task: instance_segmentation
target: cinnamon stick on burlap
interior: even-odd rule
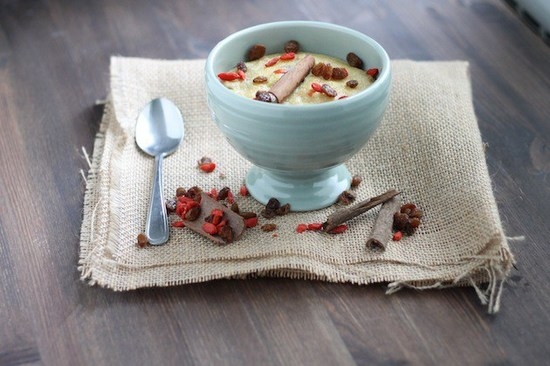
[[[339,225],[371,209],[391,199],[400,193],[396,189],[391,189],[386,192],[378,196],[362,201],[358,203],[353,206],[336,211],[327,217],[327,219],[323,226],[325,233],[330,231]]]
[[[367,248],[374,251],[385,251],[387,244],[391,237],[392,233],[393,219],[394,213],[398,211],[400,206],[399,200],[394,197],[383,203],[374,224],[372,232],[366,243]]]
[[[287,72],[267,91],[258,91],[256,95],[256,99],[261,101],[275,103],[282,103],[303,81],[315,64],[315,58],[311,55],[307,55],[302,59],[296,65]]]

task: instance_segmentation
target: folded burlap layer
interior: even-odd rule
[[[346,164],[351,173],[363,176],[363,181],[356,191],[358,201],[374,196],[392,188],[401,191],[400,200],[416,202],[425,212],[424,222],[415,234],[398,242],[390,242],[385,253],[375,253],[366,249],[365,242],[371,231],[378,209],[374,209],[348,222],[349,228],[344,234],[333,235],[316,232],[296,233],[298,223],[321,222],[338,207],[303,213],[292,213],[269,221],[277,224],[276,232],[264,232],[257,227],[246,231],[241,240],[226,246],[219,246],[185,228],[171,228],[171,240],[165,245],[141,249],[136,246],[137,235],[144,230],[153,171],[153,159],[140,152],[134,141],[135,122],[140,109],[153,98],[164,96],[175,102],[181,110],[185,120],[186,133],[181,149],[164,160],[164,193],[167,198],[173,196],[177,187],[199,186],[207,190],[227,186],[237,193],[250,165],[234,151],[217,129],[207,108],[204,81],[204,60],[171,61],[113,57],[111,61],[111,93],[94,147],[92,165],[87,177],[81,238],[80,267],[82,280],[117,290],[128,290],[143,287],[176,285],[231,277],[276,276],[364,284],[388,281],[390,292],[403,287],[432,288],[467,284],[473,286],[482,300],[488,302],[490,312],[498,310],[500,289],[513,261],[500,221],[485,160],[484,149],[473,108],[467,62],[416,62],[404,60],[393,61],[393,82],[390,104],[381,126],[365,147]],[[204,156],[212,158],[217,164],[215,172],[207,174],[197,169],[197,160]],[[236,195],[241,210],[260,212],[262,206],[253,199]],[[269,220],[261,218],[260,225]]]

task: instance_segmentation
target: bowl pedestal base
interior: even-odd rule
[[[309,211],[316,210],[327,207],[335,203],[341,193],[345,190],[349,189],[351,182],[351,175],[345,165],[343,164],[337,166],[319,171],[309,172],[286,172],[274,171],[254,166],[251,168],[246,177],[246,185],[249,192],[256,200],[265,205],[271,197],[277,198],[281,204],[289,203],[291,207],[291,211]]]

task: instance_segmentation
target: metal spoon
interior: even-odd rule
[[[169,237],[169,228],[165,202],[162,191],[163,184],[162,173],[162,166],[163,158],[176,151],[184,136],[184,122],[181,112],[174,103],[165,98],[157,98],[148,103],[140,113],[137,119],[135,136],[136,142],[142,151],[155,158],[155,169],[145,233],[151,245],[165,244]]]

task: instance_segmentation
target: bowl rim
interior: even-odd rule
[[[311,109],[321,110],[334,108],[335,106],[342,107],[356,102],[362,100],[372,94],[379,92],[379,89],[389,88],[391,80],[391,64],[389,56],[385,49],[377,41],[363,33],[351,28],[337,24],[319,21],[293,20],[288,21],[280,21],[258,24],[240,30],[226,37],[217,43],[208,54],[205,65],[206,79],[210,77],[216,81],[216,92],[222,92],[221,99],[230,102],[233,100],[239,103],[251,103],[250,106],[268,110],[280,110],[297,111]],[[352,96],[326,103],[308,104],[258,103],[254,100],[245,98],[233,92],[222,84],[218,78],[216,73],[213,69],[213,61],[219,52],[225,45],[246,34],[262,30],[283,28],[288,26],[309,28],[316,29],[320,28],[342,32],[360,39],[371,45],[381,56],[382,62],[379,75],[374,83],[366,89]]]

